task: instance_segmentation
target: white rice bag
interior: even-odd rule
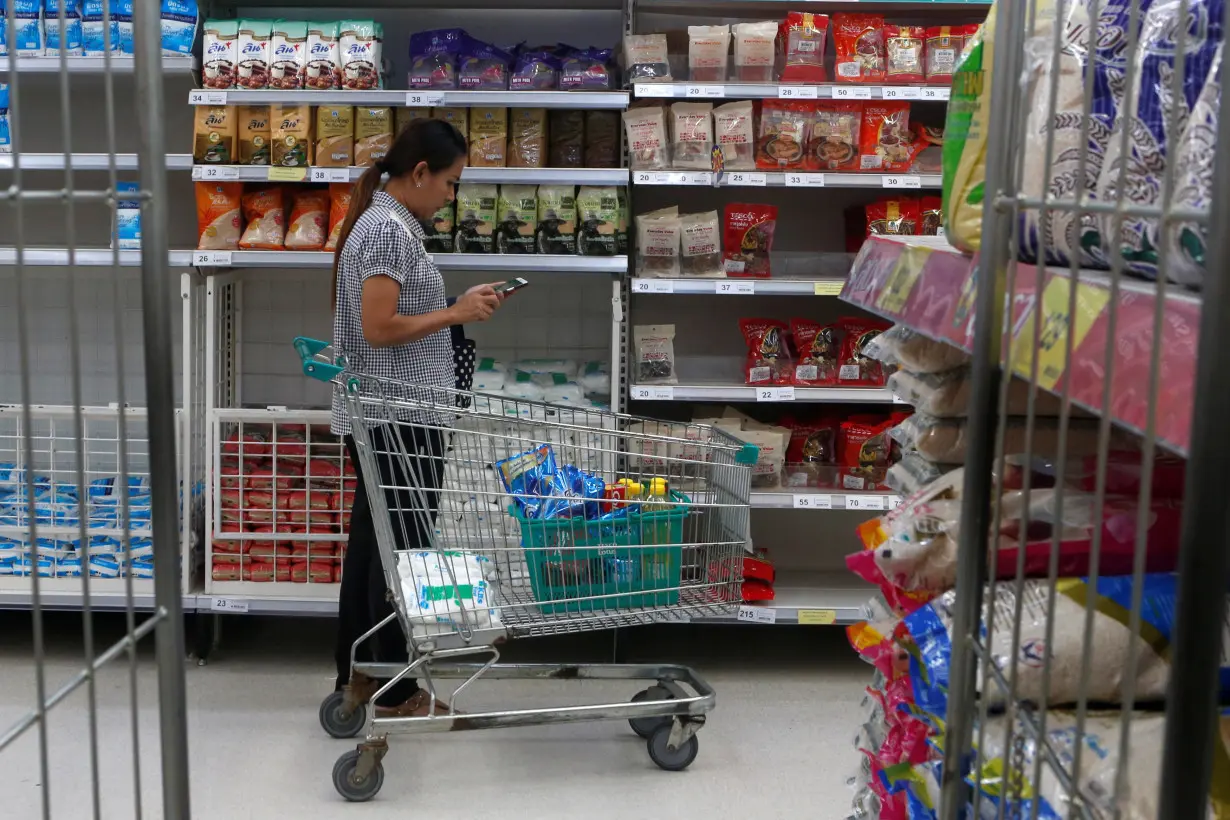
[[[509,398],[531,401],[544,401],[544,386],[534,379],[533,374],[517,370],[512,379],[505,384],[504,392]]]
[[[578,369],[577,362],[573,360],[555,359],[525,359],[513,363],[510,369],[533,374],[563,373],[568,380],[575,379]]]
[[[590,361],[583,364],[576,380],[587,397],[609,397],[611,393],[611,379],[609,362]]]
[[[471,628],[491,628],[499,625],[498,611],[490,606],[489,589],[483,573],[482,563],[488,560],[469,553],[443,553],[424,551],[402,554],[398,560],[398,572],[401,579],[409,617],[422,623],[426,634],[432,634],[431,624],[448,624],[451,631],[468,623]],[[463,606],[466,613],[464,622],[462,618]],[[417,623],[414,631],[419,632]]]

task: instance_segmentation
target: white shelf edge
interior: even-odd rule
[[[734,295],[795,295],[838,296],[847,281],[843,278],[793,279],[678,278],[666,279],[636,277],[630,280],[631,292],[636,295],[653,294],[711,294]]]
[[[61,153],[24,153],[18,154],[0,154],[0,170],[12,170],[20,159],[21,171],[34,171],[63,170],[69,168],[79,171],[107,171],[111,166],[111,155],[100,153],[75,153],[66,155]],[[166,166],[168,170],[190,170],[193,166],[192,156],[188,154],[169,154],[166,158]],[[115,154],[115,168],[120,171],[138,170],[139,164],[138,154]]]
[[[629,93],[624,91],[461,91],[449,90],[423,91],[386,89],[365,91],[353,90],[289,90],[267,89],[259,90],[230,89],[226,90],[196,90],[189,94],[189,105],[255,104],[372,105],[411,107],[410,95],[423,95],[423,107],[444,106],[468,107],[473,106],[498,106],[603,109],[625,109],[629,102]]]
[[[0,74],[13,71],[14,67],[23,73],[59,73],[61,57],[26,57],[0,56]],[[68,73],[103,73],[106,68],[106,57],[66,57],[66,65]],[[190,56],[178,57],[162,56],[162,73],[188,73],[195,67],[195,58]],[[135,59],[132,55],[111,55],[110,60],[110,71],[115,74],[129,74],[134,71]]]
[[[685,384],[671,385],[631,385],[631,391],[648,390],[651,395],[641,397],[636,400],[665,401],[712,401],[755,402],[757,387],[747,385]],[[793,387],[794,402],[829,403],[894,403],[894,395],[885,388],[836,387]],[[776,403],[790,403],[788,400]]]
[[[816,488],[800,487],[763,491],[752,490],[750,498],[751,507],[761,509],[801,509],[820,512],[837,511],[843,512],[852,511],[873,513],[887,510],[900,503],[901,498],[897,493],[827,488]],[[796,499],[802,497],[812,500],[818,498],[825,499],[820,506],[810,502],[806,507],[798,506]],[[851,508],[851,499],[856,503]]]
[[[528,184],[621,185],[628,185],[629,171],[625,168],[606,169],[602,168],[484,168],[466,167],[462,174],[462,182]],[[215,174],[217,180],[267,181],[273,166],[211,165],[194,165],[189,156],[187,166],[192,172],[192,178],[199,181],[208,170]],[[364,167],[350,166],[337,168],[316,167],[304,169],[303,183],[343,181],[325,178],[313,179],[313,172],[321,170],[323,177],[344,171],[347,181],[357,180],[368,169]]]
[[[838,99],[843,100],[878,99],[907,100],[913,102],[947,102],[950,97],[950,86],[934,84],[890,84],[825,83],[821,84],[789,83],[681,82],[662,83],[641,81],[633,84],[633,93],[638,100],[658,98],[703,100],[710,99],[754,99],[775,98],[795,100],[818,99]]]
[[[939,189],[942,185],[942,176],[938,174],[921,174],[878,172],[817,172],[809,171],[787,172],[762,171],[728,172],[723,175],[718,187],[745,188],[777,187],[822,188],[875,188],[891,190]],[[713,187],[713,173],[706,171],[656,171],[632,170],[631,179],[633,185]]]

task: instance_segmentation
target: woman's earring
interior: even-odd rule
[[[421,182],[417,181],[416,180],[415,187],[417,188],[421,188]]]

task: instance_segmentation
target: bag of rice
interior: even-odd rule
[[[578,254],[584,256],[614,256],[616,252],[616,232],[619,215],[619,206],[616,186],[580,186],[576,199],[577,219],[578,219],[576,241]]]
[[[540,185],[538,189],[538,208],[536,238],[538,252],[542,254],[563,254],[570,255],[576,253],[576,222],[577,218],[576,195],[576,187],[569,185]]]
[[[212,183],[196,182],[195,187],[199,237],[197,250],[237,250],[240,236],[241,203],[243,184],[238,182],[220,182]]]
[[[986,146],[990,115],[991,75],[995,49],[994,36],[996,6],[992,3],[986,21],[970,39],[958,60],[952,79],[951,93],[944,126],[942,193],[946,237],[953,246],[967,252],[977,252],[980,246],[982,214],[985,178]]]
[[[584,363],[581,368],[577,381],[587,397],[609,397],[611,393],[611,380],[610,367],[607,362],[592,361]]]
[[[677,384],[673,341],[675,334],[675,325],[652,325],[650,326],[633,326],[633,336],[635,367],[633,375],[635,382],[641,384]]]
[[[495,253],[527,254],[536,252],[535,233],[537,211],[536,188],[531,185],[502,185],[499,189],[496,217],[499,221],[495,229]]]
[[[290,218],[285,239],[285,249],[290,250],[322,250],[327,238],[327,227],[330,208],[329,194],[324,189],[305,188],[294,192]]]
[[[498,189],[495,184],[462,184],[458,186],[456,199],[457,215],[455,249],[459,253],[494,253],[494,231],[497,217]]]
[[[329,233],[324,250],[331,252],[336,250],[340,237],[341,228],[349,209],[352,193],[352,183],[345,183],[331,183],[329,187],[330,202],[329,221]]]
[[[507,377],[507,367],[493,358],[480,358],[477,362],[473,379],[472,388],[475,392],[488,393],[497,393],[503,391]]]
[[[240,248],[246,250],[283,250],[285,238],[285,215],[283,203],[283,189],[278,185],[250,187],[243,195],[242,200],[243,219],[246,227],[239,243]]]

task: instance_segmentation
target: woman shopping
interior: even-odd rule
[[[452,200],[466,159],[466,141],[452,125],[436,119],[417,119],[397,137],[386,157],[367,170],[356,184],[339,239],[334,265],[334,344],[367,375],[423,387],[418,396],[448,396],[455,383],[451,326],[488,320],[504,298],[489,285],[476,286],[450,304],[441,274],[423,245],[424,231],[420,224]],[[400,410],[398,419],[412,424],[371,424],[370,437],[398,549],[426,548],[438,507],[443,468],[445,419],[427,410]],[[353,642],[392,612],[366,488],[345,400],[335,393],[332,408],[332,431],[343,438],[359,479],[355,493],[341,583],[336,658],[339,690],[347,685],[358,702],[367,702],[382,684],[357,672],[351,676],[350,655]],[[403,679],[377,700],[375,713],[382,717],[427,715],[430,697],[413,679]],[[403,664],[408,658],[406,636],[394,620],[358,649],[357,659]],[[393,490],[410,486],[424,488],[419,494]],[[449,709],[437,700],[436,712]]]

